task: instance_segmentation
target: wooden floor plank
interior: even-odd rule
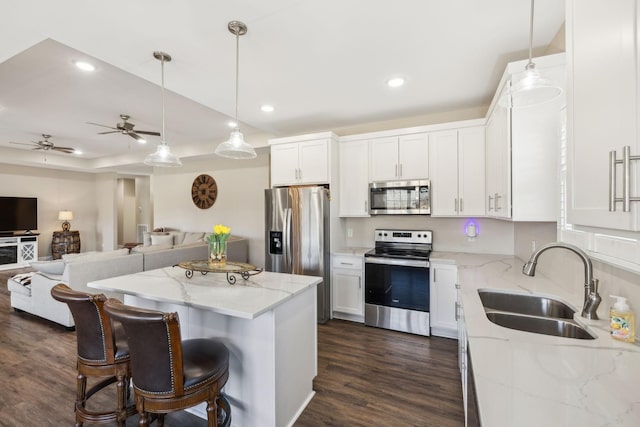
[[[315,395],[295,424],[296,427],[339,426],[429,426],[458,427],[464,424],[459,371],[457,365],[457,341],[443,338],[424,337],[369,327],[348,321],[332,320],[318,327],[318,375],[314,381]],[[69,426],[74,424],[73,405],[75,397],[75,362],[76,348],[75,333],[67,331],[61,326],[25,313],[18,313],[11,309],[5,279],[17,272],[5,271],[0,274],[0,426]],[[205,426],[206,422],[186,412],[180,412],[167,417],[165,426],[174,427]],[[92,407],[109,407],[115,397],[115,385],[92,397]],[[127,419],[127,426],[137,426],[137,416]]]

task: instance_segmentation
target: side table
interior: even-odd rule
[[[80,253],[81,245],[79,231],[54,231],[51,245],[52,253],[52,259],[60,259],[63,254],[72,253]]]

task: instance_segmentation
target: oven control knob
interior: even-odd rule
[[[387,235],[387,233],[384,233],[385,238]]]
[[[417,236],[418,238],[422,237],[422,235],[418,234]]]

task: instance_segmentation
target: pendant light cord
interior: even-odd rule
[[[239,29],[236,29],[236,77],[235,110],[235,115],[236,129],[239,129],[238,114],[238,108],[239,86]]]
[[[162,143],[166,145],[165,134],[165,103],[164,80],[164,68],[165,60],[164,55],[161,60],[161,82],[162,104]]]

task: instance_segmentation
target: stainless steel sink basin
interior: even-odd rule
[[[501,312],[497,311],[487,311],[486,314],[489,320],[494,323],[501,326],[522,331],[568,338],[583,339],[596,339],[590,333],[572,320],[568,320],[540,317],[522,315],[514,313]]]
[[[485,290],[478,290],[483,305],[486,309],[490,309],[527,315],[567,319],[573,319],[575,310],[566,304],[560,301],[546,297],[526,294],[520,294],[500,292]]]
[[[485,310],[485,314],[490,321],[502,327],[528,332],[577,339],[595,339],[596,337],[573,320],[575,310],[567,304],[552,298],[536,295],[502,292],[482,289],[478,292]]]

